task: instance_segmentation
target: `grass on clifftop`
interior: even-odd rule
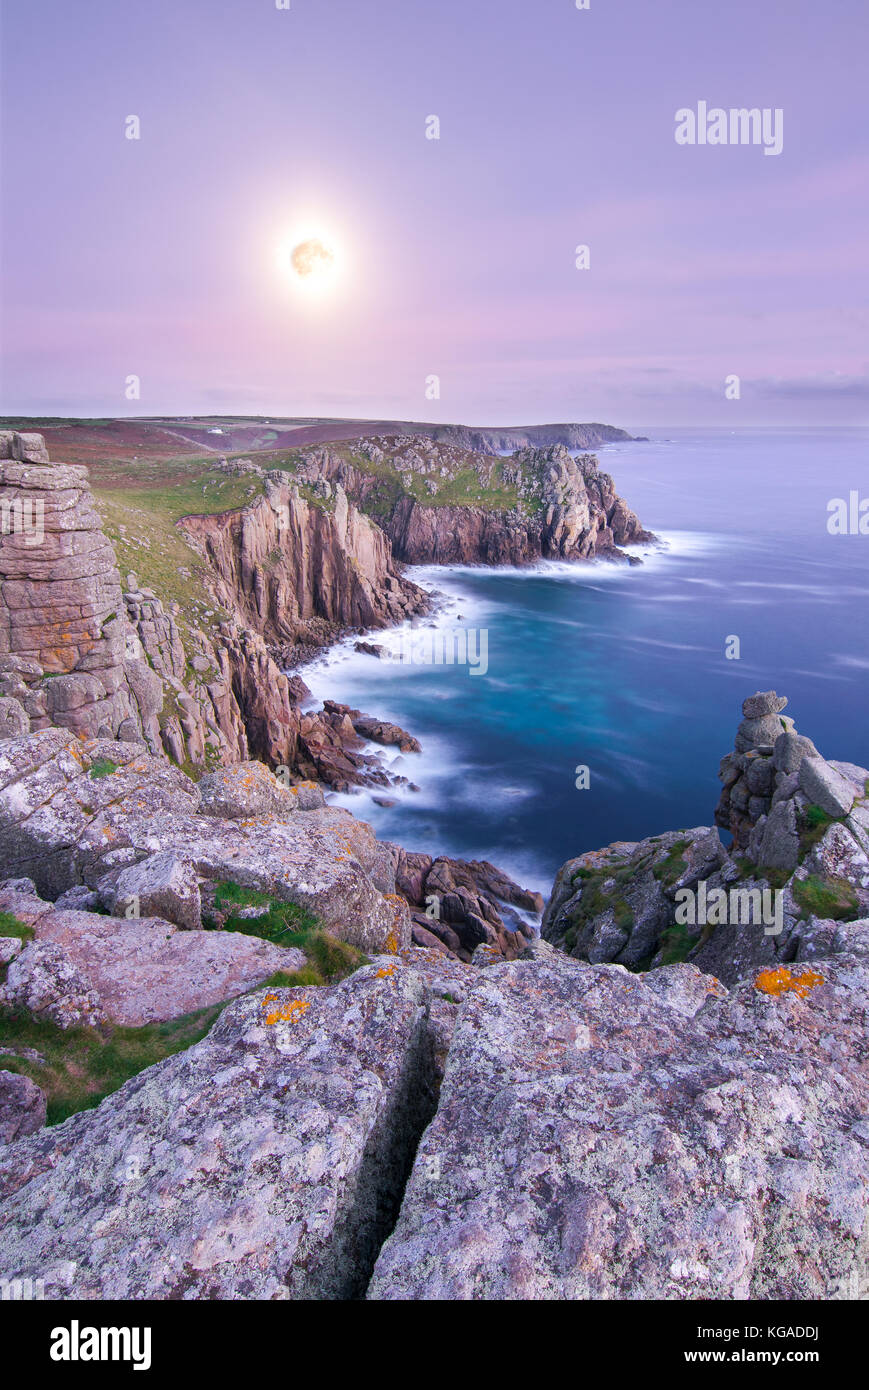
[[[854,920],[859,916],[860,906],[856,893],[848,881],[840,878],[825,879],[810,874],[805,880],[794,880],[791,890],[794,900],[802,911],[817,918],[844,921]]]
[[[138,1073],[200,1041],[208,1033],[227,1001],[171,1020],[137,1028],[112,1026],[103,1031],[83,1027],[64,1030],[50,1021],[38,1020],[25,1011],[0,1005],[0,1047],[35,1050],[43,1060],[0,1054],[0,1068],[28,1076],[45,1092],[48,1102],[47,1123],[54,1126],[79,1111],[93,1108]],[[339,981],[369,961],[359,950],[324,931],[317,917],[303,907],[227,882],[216,885],[215,906],[225,917],[222,930],[237,931],[305,951],[306,964],[297,971],[276,971],[254,989],[325,985]],[[0,912],[0,936],[17,936],[25,942],[33,938],[33,930],[6,912]],[[237,914],[246,907],[266,907],[264,914],[248,919]]]
[[[24,1012],[0,1006],[0,1046],[33,1049],[45,1059],[42,1063],[17,1056],[0,1055],[0,1068],[26,1075],[44,1090],[48,1101],[47,1124],[56,1125],[78,1111],[93,1108],[137,1073],[202,1040],[224,1006],[217,1005],[175,1019],[138,1028],[112,1027],[107,1035],[91,1028],[62,1029],[48,1021],[39,1021]]]
[[[14,937],[26,942],[34,938],[33,928],[23,923],[7,911],[3,910],[0,914],[0,937]]]
[[[325,931],[316,915],[296,904],[280,900],[260,891],[244,888],[230,881],[216,884],[214,899],[215,910],[224,916],[222,929],[256,936],[282,946],[300,948],[307,957],[306,965],[296,971],[279,971],[264,983],[272,986],[321,986],[344,979],[367,962],[367,957],[356,948]],[[217,918],[203,913],[203,924],[219,929]],[[253,907],[266,909],[257,916],[241,916],[242,910]]]

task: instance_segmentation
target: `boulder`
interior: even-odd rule
[[[2,1151],[0,1162],[0,1269],[18,1277],[42,1277],[47,1299],[232,1299],[273,1301],[360,1298],[382,1239],[390,1228],[414,1147],[434,1105],[432,1048],[426,1025],[426,987],[419,972],[383,958],[333,988],[261,991],[229,1005],[203,1041],[137,1075],[98,1106]]]
[[[31,943],[13,960],[8,969],[5,985],[0,986],[0,1001],[14,1008],[26,1010],[39,1020],[47,1020],[62,1029],[81,1027],[99,1028],[109,1021],[101,999],[93,983],[59,946],[51,941],[38,940]]]
[[[684,964],[637,976],[614,966],[587,966],[563,958],[501,965],[480,971],[458,1017],[437,1113],[420,1141],[396,1227],[379,1254],[367,1296],[379,1300],[823,1300],[865,1269],[869,1250],[869,1148],[864,1131],[868,1099],[865,1018],[869,959],[849,956],[763,974],[732,991]]]
[[[272,772],[262,762],[250,761],[230,767],[222,768],[201,778],[198,784],[201,799],[200,814],[232,819],[244,819],[264,815],[290,816],[298,807],[298,795],[293,788],[281,786]]]
[[[42,1090],[27,1076],[0,1069],[0,1147],[38,1132],[46,1123],[47,1099]]]
[[[31,982],[25,992],[18,977],[32,978],[34,957],[42,978],[50,965],[53,972],[52,988],[59,1002],[54,1011],[45,1015],[59,1022],[75,1004],[75,988],[95,1005],[93,1017],[82,1015],[78,1021],[93,1025],[106,1022],[132,1027],[163,1021],[221,1003],[259,985],[277,970],[292,972],[305,965],[305,955],[296,947],[284,947],[241,932],[205,931],[189,932],[156,917],[120,918],[76,910],[59,910],[48,903],[34,922],[36,940],[26,947],[10,970],[6,988],[13,987],[14,999],[38,1014],[47,1013]]]
[[[76,885],[59,896],[55,901],[54,905],[57,910],[76,910],[86,912],[96,912],[101,905],[99,892],[84,885]]]
[[[20,954],[24,944],[23,940],[17,937],[0,937],[0,968],[9,964],[16,956]]]
[[[735,748],[737,752],[746,752],[754,749],[773,748],[776,741],[782,732],[782,719],[776,714],[767,714],[761,717],[742,720],[738,728],[735,740]]]
[[[773,753],[773,763],[777,772],[787,775],[798,773],[804,757],[819,757],[817,749],[811,740],[792,731],[779,734],[774,744]]]
[[[745,773],[745,779],[751,793],[756,797],[771,797],[774,787],[775,766],[771,758],[760,756],[749,757]]]
[[[36,463],[49,463],[49,458],[44,437],[38,433],[30,432],[14,433],[12,442],[11,457],[21,462]]]
[[[0,741],[14,738],[30,733],[30,719],[25,710],[18,700],[9,696],[0,696]]]
[[[171,849],[151,855],[117,874],[106,894],[106,907],[116,917],[160,917],[190,931],[202,928],[200,888],[192,859]]]
[[[756,858],[758,865],[769,868],[791,872],[796,868],[799,861],[799,839],[795,806],[793,800],[784,800],[772,807],[765,821]]]
[[[799,768],[799,786],[811,803],[818,805],[830,816],[836,818],[848,815],[856,798],[854,783],[833,768],[820,757],[808,756],[803,759]]]
[[[779,697],[775,691],[757,692],[743,701],[742,711],[744,719],[753,720],[778,714],[788,705],[787,697]]]

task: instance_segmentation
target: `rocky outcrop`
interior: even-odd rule
[[[433,1109],[432,1054],[426,1028],[426,992],[421,976],[381,959],[334,988],[260,991],[228,1006],[203,1042],[139,1074],[95,1109],[0,1150],[0,1269],[20,1277],[30,1270],[44,1282],[46,1299],[267,1299],[355,1298],[363,1294],[380,1244],[392,1223],[418,1135]]]
[[[363,714],[358,710],[331,700],[325,700],[324,711],[328,714],[337,715],[351,724],[353,732],[362,738],[387,746],[396,746],[404,753],[421,751],[421,745],[417,739],[399,726],[372,716]]]
[[[162,689],[145,662],[144,653],[128,632],[113,548],[104,535],[83,467],[49,464],[41,435],[0,435],[0,695],[5,696],[4,721],[23,724],[8,702],[17,701],[32,730],[58,725],[86,735],[139,740],[162,708]]]
[[[472,506],[428,508],[408,496],[400,500],[386,527],[398,558],[409,563],[524,564],[540,559],[576,560],[621,557],[621,546],[654,540],[616,492],[611,476],[601,471],[592,455],[574,460],[563,445],[547,449],[519,451],[504,470],[505,480],[517,483],[520,496],[533,501],[535,509],[500,512]]]
[[[234,882],[310,909],[329,931],[365,951],[396,950],[410,941],[410,918],[405,902],[396,895],[393,861],[389,847],[378,842],[368,826],[338,808],[301,809],[299,794],[281,787],[283,810],[239,819],[200,813],[200,794],[196,784],[166,761],[150,756],[142,746],[97,740],[84,743],[66,730],[51,729],[0,744],[0,860],[8,874],[30,877],[44,896],[52,899],[80,884],[96,890],[104,902],[127,900],[122,875],[138,865],[136,879],[154,882],[154,873],[140,867],[156,855],[174,857],[192,865],[199,880]],[[172,898],[163,873],[160,886],[167,891],[162,901],[170,911]]]
[[[573,956],[594,963],[615,962],[632,969],[646,969],[653,961],[675,923],[676,897],[682,889],[695,890],[701,879],[716,887],[728,877],[721,872],[730,861],[716,831],[704,826],[648,838],[639,842],[618,842],[601,850],[590,851],[567,862],[558,872],[540,929],[544,938]],[[733,878],[738,876],[731,864]]]
[[[288,473],[273,472],[266,476],[266,494],[242,509],[209,516],[187,516],[179,524],[190,541],[209,563],[214,575],[212,586],[217,601],[239,615],[242,620],[272,643],[324,645],[343,629],[390,626],[428,607],[428,595],[397,573],[388,539],[378,527],[349,503],[342,487],[336,487],[331,509],[306,501]]]
[[[567,862],[558,873],[542,925],[543,937],[580,960],[617,962],[633,969],[647,969],[685,959],[730,984],[765,966],[810,959],[840,951],[862,952],[869,909],[869,770],[847,762],[826,762],[782,713],[787,701],[773,692],[759,692],[745,700],[734,752],[721,761],[724,789],[715,820],[735,836],[730,850],[725,848],[716,829],[707,827],[670,832],[638,842],[620,842]]]
[[[601,470],[594,455],[572,456],[565,445],[518,449],[510,459],[471,453],[454,445],[435,444],[423,437],[364,440],[358,450],[377,467],[394,469],[392,485],[387,485],[380,473],[349,461],[332,448],[310,450],[294,476],[330,496],[333,488],[345,491],[362,507],[373,513],[391,541],[396,558],[412,564],[444,563],[524,565],[543,558],[577,561],[595,558],[625,558],[621,547],[655,540],[616,491],[611,476]],[[442,488],[466,490],[466,499],[456,506],[449,490],[438,500]],[[499,500],[506,491],[516,498],[512,507]]]
[[[378,1257],[368,1296],[380,1300],[827,1299],[864,1272],[869,1251],[869,1129],[867,1125],[867,959],[847,956],[793,972],[783,983],[758,976],[729,994],[718,981],[682,964],[635,977],[619,967],[583,965],[561,957],[483,969],[459,1012],[436,1116],[421,1139],[397,1224]]]
[[[134,1027],[172,1019],[225,1001],[254,988],[277,971],[295,971],[305,964],[304,954],[295,947],[284,947],[238,932],[187,932],[157,917],[116,918],[86,911],[61,910],[38,897],[34,886],[0,887],[0,905],[13,907],[17,917],[31,925],[35,939],[16,957],[0,990],[0,1001],[64,1028],[115,1025]]]
[[[429,427],[433,439],[464,448],[489,454],[513,451],[526,447],[543,448],[559,445],[571,450],[592,449],[604,443],[629,441],[632,437],[623,429],[599,423],[564,423],[521,427],[510,427],[498,429],[448,425]]]
[[[490,948],[494,959],[514,960],[524,949],[535,933],[536,920],[544,907],[542,896],[532,890],[524,889],[487,861],[465,861],[410,852],[392,845],[397,890],[411,906],[413,919],[413,940],[419,946],[436,949],[460,961],[470,962],[481,945]]]
[[[27,1076],[5,1070],[0,1070],[0,1146],[7,1144],[35,1133],[45,1125],[47,1108],[46,1096],[38,1086]]]

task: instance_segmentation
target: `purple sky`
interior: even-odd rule
[[[593,0],[587,12],[570,0],[293,0],[289,12],[260,0],[3,0],[2,249],[2,412],[71,415],[230,413],[385,416],[498,424],[592,418],[635,428],[653,424],[866,423],[867,415],[866,211],[869,200],[865,68],[869,20],[865,0],[666,0]],[[676,110],[709,106],[783,108],[784,150],[772,157],[757,146],[677,146],[674,137]],[[275,269],[275,245],[302,225],[334,237],[343,257],[343,276],[326,299],[299,296]],[[725,400],[724,378],[741,377],[741,400]],[[575,269],[574,247],[591,247],[591,270]],[[123,122],[140,116],[142,140],[126,140]],[[124,399],[129,374],[141,377],[141,400]],[[441,140],[425,139],[425,117],[440,117]],[[428,375],[440,376],[440,400],[425,399]]]

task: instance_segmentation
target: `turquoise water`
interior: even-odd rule
[[[395,764],[422,788],[388,809],[375,805],[368,794],[332,798],[371,822],[380,836],[426,852],[487,858],[546,893],[564,859],[610,842],[710,822],[718,798],[718,761],[732,746],[742,699],[756,689],[774,688],[790,698],[788,712],[826,755],[869,765],[867,678],[869,674],[869,536],[831,536],[827,530],[827,501],[855,489],[869,497],[869,430],[834,431],[661,431],[648,442],[607,446],[598,453],[621,493],[665,543],[636,566],[542,564],[529,571],[427,567],[409,573],[445,596],[439,624],[488,631],[488,672],[471,676],[467,666],[396,664],[353,653],[348,643],[302,673],[318,700],[330,696],[401,724],[420,738],[424,750]],[[740,638],[740,659],[725,658],[726,640]],[[591,771],[588,790],[575,787],[579,764]]]

